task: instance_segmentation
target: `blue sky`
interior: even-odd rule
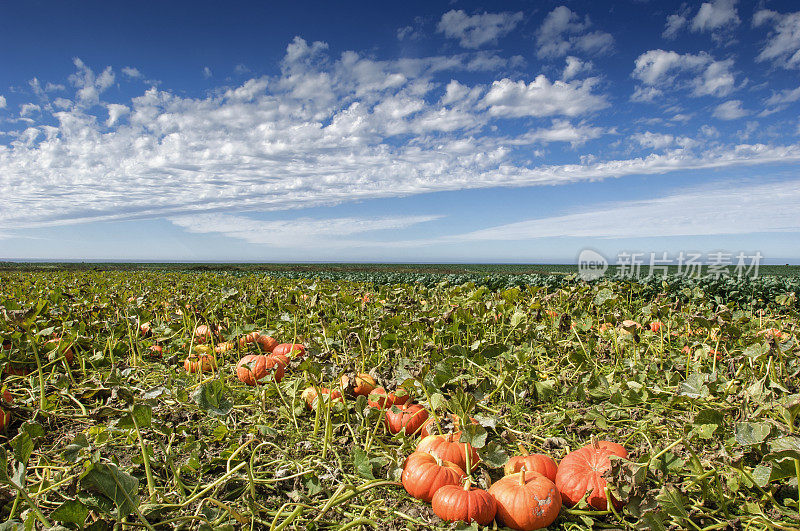
[[[0,16],[0,259],[147,260],[573,262],[582,248],[594,248],[613,260],[619,252],[760,252],[773,263],[800,261],[800,14],[796,1],[714,2],[403,2],[135,2],[4,2]]]

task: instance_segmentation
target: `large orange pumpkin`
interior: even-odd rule
[[[504,467],[504,475],[510,475],[519,472],[523,467],[528,471],[537,472],[542,474],[555,483],[558,466],[552,458],[544,454],[529,454],[522,445],[517,445],[522,455],[510,458]]]
[[[240,348],[246,348],[248,344],[256,342],[260,336],[260,332],[251,332],[243,336],[238,339],[238,343]]]
[[[272,351],[275,354],[282,354],[287,356],[300,357],[305,357],[305,347],[301,344],[284,343],[276,345]]]
[[[261,380],[272,374],[276,382],[280,382],[284,376],[285,368],[283,361],[272,356],[257,354],[249,354],[240,359],[236,367],[236,373],[239,380],[248,385],[253,386],[258,385]]]
[[[496,501],[492,495],[481,489],[471,489],[471,484],[468,478],[463,488],[456,485],[446,485],[439,488],[432,498],[432,507],[435,514],[446,521],[459,521],[467,523],[476,522],[481,525],[488,525],[495,517],[497,506]]]
[[[559,465],[555,483],[566,505],[571,507],[579,502],[588,492],[587,503],[592,507],[598,510],[606,510],[608,506],[605,490],[607,484],[603,474],[611,469],[611,455],[627,458],[627,452],[624,447],[616,443],[608,441],[596,441],[591,444],[567,454]],[[620,502],[612,500],[616,508],[621,506]]]
[[[473,470],[477,467],[480,458],[476,449],[467,443],[458,443],[460,434],[448,434],[446,435],[430,435],[422,439],[418,445],[416,451],[428,453],[438,457],[443,460],[449,461],[454,463],[464,470],[469,471],[466,464],[467,448],[470,450],[470,469]]]
[[[464,471],[452,462],[442,461],[436,457],[426,453],[414,452],[407,458],[401,478],[403,486],[408,493],[413,497],[427,502],[431,502],[436,492],[445,485],[460,485],[465,477]]]
[[[489,493],[493,495],[497,503],[497,519],[500,524],[519,531],[531,531],[549,526],[557,518],[562,504],[560,495],[554,483],[540,473],[523,471],[519,473],[507,476],[496,482],[491,486]]]
[[[396,434],[402,431],[407,435],[412,435],[418,432],[428,417],[428,412],[421,406],[414,404],[406,404],[395,409],[394,407],[386,410],[385,418],[386,426],[390,433]]]

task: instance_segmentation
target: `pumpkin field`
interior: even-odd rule
[[[796,435],[800,410],[797,278],[767,278],[738,286],[735,281],[653,280],[638,282],[610,278],[587,283],[567,274],[526,280],[403,281],[397,274],[378,282],[299,274],[279,275],[257,271],[75,270],[0,271],[0,367],[3,375],[0,420],[0,529],[261,529],[269,531],[331,529],[585,529],[800,530],[800,436]]]

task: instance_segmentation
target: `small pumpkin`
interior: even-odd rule
[[[477,468],[480,458],[476,449],[468,443],[459,443],[460,434],[447,434],[445,435],[429,435],[421,440],[416,449],[417,452],[425,452],[438,457],[443,460],[449,461],[454,463],[464,470],[468,472]],[[469,470],[466,464],[467,454],[467,448],[469,449],[470,466]]]
[[[233,351],[236,347],[234,343],[230,342],[222,342],[215,345],[214,350],[216,353],[221,354],[226,352]]]
[[[506,476],[493,484],[488,492],[494,496],[497,503],[497,512],[496,519],[500,524],[519,531],[531,531],[549,526],[558,517],[562,504],[561,495],[553,482],[543,475],[536,472],[523,471],[515,474]]]
[[[196,342],[202,344],[209,340],[212,334],[210,328],[206,325],[200,325],[195,328],[194,334]]]
[[[607,510],[608,504],[605,489],[607,483],[603,476],[611,467],[610,456],[614,455],[627,459],[627,452],[624,447],[616,443],[608,441],[595,441],[591,444],[567,454],[559,465],[555,483],[566,505],[570,507],[575,506],[588,492],[587,503],[593,508],[599,510]],[[615,507],[621,508],[622,504],[612,499]]]
[[[56,336],[45,343],[45,347],[53,350],[61,348],[61,341],[62,341],[60,336]],[[74,354],[71,348],[67,347],[63,352],[64,357],[68,365],[72,364],[74,360]],[[48,347],[48,345],[51,345],[55,343],[55,347]]]
[[[151,345],[148,350],[149,357],[154,358],[161,358],[163,355],[163,347],[160,345]]]
[[[445,485],[455,485],[459,486],[465,477],[464,471],[454,463],[443,461],[436,457],[426,453],[414,452],[407,458],[401,478],[403,486],[408,493],[413,497],[427,502],[431,502],[436,492]]]
[[[274,349],[279,345],[278,341],[274,338],[270,336],[263,335],[259,335],[256,341],[263,352],[274,353]]]
[[[0,408],[0,432],[5,432],[9,425],[11,421],[11,412],[1,407]],[[10,404],[13,403],[13,397],[8,390],[4,390],[2,397],[4,401]]]
[[[251,332],[239,338],[238,343],[240,348],[246,348],[248,344],[256,342],[260,336],[260,332]]]
[[[396,434],[402,431],[407,435],[412,435],[418,432],[428,417],[428,412],[423,407],[416,404],[405,404],[399,407],[393,407],[386,410],[385,418],[386,426],[390,433]]]
[[[249,354],[240,359],[236,367],[236,373],[239,380],[248,385],[253,386],[258,385],[261,380],[272,374],[275,381],[280,382],[284,376],[285,368],[283,361],[274,357],[261,354]]]
[[[9,363],[6,363],[3,368],[2,375],[4,376],[8,375],[21,376],[25,376],[29,374],[33,371],[33,367],[29,365],[21,365]]]
[[[509,475],[517,473],[524,468],[528,471],[541,473],[551,481],[555,482],[558,466],[552,458],[544,454],[529,454],[522,445],[517,445],[522,455],[513,457],[509,459],[504,467],[504,474]]]
[[[12,344],[11,340],[7,339],[4,339],[2,343],[2,346],[3,350],[9,350],[12,348]]]
[[[190,373],[205,372],[211,372],[217,369],[215,357],[207,353],[201,354],[192,353],[184,360],[184,367],[186,371]]]
[[[301,344],[283,343],[275,346],[272,352],[275,354],[282,354],[287,356],[298,357],[305,357],[305,347]]]
[[[353,378],[352,378],[346,374],[342,376],[340,380],[341,388],[345,390],[350,389],[352,384],[352,392],[357,395],[369,396],[375,388],[376,382],[372,376],[366,373],[359,373]]]
[[[444,485],[437,490],[432,499],[432,507],[435,514],[445,521],[459,521],[467,523],[475,522],[481,525],[487,525],[494,520],[497,509],[497,504],[495,498],[485,490],[475,488],[471,488],[471,483],[468,478],[463,487],[455,485]]]
[[[309,409],[315,409],[321,394],[323,400],[342,401],[342,396],[340,390],[331,390],[323,387],[318,390],[314,386],[309,386],[301,393],[301,397],[306,403]]]
[[[375,387],[368,395],[368,403],[371,407],[382,408],[390,408],[393,406],[401,406],[407,403],[410,399],[410,395],[406,394],[387,393],[387,391],[382,387]]]
[[[140,325],[140,333],[143,337],[147,337],[152,334],[151,326],[150,322],[146,322]]]

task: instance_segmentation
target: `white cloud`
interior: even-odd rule
[[[679,11],[674,14],[668,16],[666,25],[661,37],[672,39],[676,38],[679,31],[687,25],[690,9],[687,7],[682,7]]]
[[[659,198],[608,204],[589,211],[513,223],[448,238],[451,241],[478,241],[523,240],[552,237],[627,238],[685,236],[702,236],[724,234],[745,234],[765,232],[795,232],[800,230],[800,218],[796,215],[800,206],[800,181],[752,184],[733,183],[693,189]]]
[[[775,106],[795,102],[800,100],[800,87],[793,89],[788,89],[773,93],[769,98],[765,100],[765,103],[770,106]]]
[[[205,66],[202,71],[203,77],[206,79],[208,79],[212,77],[213,75],[212,70],[207,66]]]
[[[487,43],[495,43],[501,37],[513,30],[523,17],[521,12],[486,13],[469,16],[462,10],[452,10],[443,14],[437,26],[437,31],[445,34],[446,37],[457,39],[462,47],[475,49]],[[398,31],[398,38],[402,39],[403,37]]]
[[[676,52],[658,49],[646,51],[635,60],[635,67],[632,76],[650,87],[656,87],[663,89],[669,87],[690,88],[693,95],[697,96],[710,95],[722,97],[730,93],[735,87],[735,78],[731,70],[733,66],[733,59],[718,61],[704,51],[697,54],[680,54]],[[648,101],[646,89],[637,90],[633,98],[637,101]],[[650,94],[650,99],[654,98],[657,94]]]
[[[125,67],[120,71],[126,76],[130,78],[141,78],[142,74],[137,68],[133,67]]]
[[[603,109],[609,106],[605,96],[596,94],[592,91],[598,81],[595,77],[570,82],[560,81],[550,82],[545,75],[538,75],[535,80],[527,84],[523,81],[513,81],[508,78],[493,82],[489,91],[480,103],[487,108],[492,116],[512,117],[533,116],[539,117],[556,115],[579,116]]]
[[[742,108],[742,100],[729,100],[717,106],[713,112],[713,116],[719,119],[726,120],[733,120],[741,118],[750,114],[750,112]]]
[[[698,12],[692,21],[691,30],[700,32],[717,30],[727,26],[737,26],[740,22],[735,5],[737,0],[714,0],[702,4]]]
[[[593,63],[590,61],[585,61],[573,56],[568,56],[566,59],[566,65],[562,74],[562,80],[567,81],[593,69]]]
[[[662,36],[668,39],[674,39],[682,29],[687,28],[694,32],[711,32],[714,40],[720,42],[729,40],[732,29],[741,24],[735,6],[738,0],[712,0],[701,5],[695,16],[691,18],[691,9],[684,3],[677,12],[668,16]]]
[[[39,105],[31,103],[22,104],[19,116],[23,117],[35,114],[40,112],[41,108]]]
[[[663,95],[663,91],[654,87],[647,87],[637,86],[634,91],[634,93],[630,96],[631,101],[642,102],[652,102]]]
[[[777,66],[787,69],[800,69],[800,11],[793,13],[783,14],[770,10],[761,10],[755,13],[752,24],[757,27],[767,24],[772,25],[766,44],[755,60],[760,62],[770,61]]]
[[[107,107],[109,116],[105,124],[110,127],[118,121],[121,116],[128,114],[130,110],[127,106],[118,104],[108,104]]]
[[[601,31],[587,31],[592,25],[587,15],[582,21],[578,15],[565,6],[559,6],[548,14],[537,31],[537,57],[542,58],[562,57],[571,52],[581,52],[589,54],[601,54],[610,52],[613,46],[613,37],[608,33]]]
[[[5,97],[1,95],[0,96],[0,109],[5,108],[6,108],[7,104],[7,101]]]
[[[720,135],[719,130],[712,126],[708,125],[704,125],[700,127],[700,131],[705,137],[710,138],[718,138]]]
[[[598,138],[607,132],[603,128],[590,126],[583,124],[575,126],[566,120],[554,120],[550,127],[531,130],[517,137],[507,139],[503,139],[499,142],[505,145],[518,145],[543,144],[555,142],[568,142],[574,147],[582,144],[589,140]]]
[[[439,215],[367,218],[358,218],[354,217],[342,218],[317,219],[303,218],[271,221],[259,220],[244,216],[214,213],[171,217],[172,223],[192,233],[217,233],[254,244],[260,244],[278,247],[334,247],[349,246],[360,243],[346,238],[352,235],[378,231],[405,229],[414,225],[441,219]]]
[[[78,72],[69,77],[70,81],[78,90],[76,95],[79,103],[84,107],[90,107],[99,104],[99,96],[113,84],[115,77],[110,65],[98,76],[78,58],[73,59],[74,65],[78,68]]]
[[[450,190],[558,184],[644,174],[773,163],[800,163],[800,145],[721,144],[703,150],[676,142],[665,153],[612,161],[602,155],[573,154],[578,164],[538,164],[529,159],[543,154],[529,145],[569,141],[573,146],[613,131],[586,122],[585,114],[608,106],[605,96],[592,91],[597,79],[552,82],[541,76],[531,83],[506,79],[472,86],[453,80],[445,88],[438,83],[452,72],[488,67],[503,60],[482,52],[378,62],[351,51],[333,59],[323,45],[297,40],[290,44],[279,75],[246,80],[238,86],[210,91],[205,97],[185,97],[153,86],[129,101],[101,102],[102,91],[113,83],[113,73],[96,75],[86,64],[76,63],[75,90],[33,119],[25,117],[30,126],[15,141],[0,145],[0,224],[4,231],[103,220],[185,216],[229,209],[275,211]],[[494,129],[497,119],[516,119],[520,121],[498,133]],[[549,126],[529,117],[556,117]],[[90,87],[98,100],[85,96]],[[563,116],[580,117],[574,124]]]

